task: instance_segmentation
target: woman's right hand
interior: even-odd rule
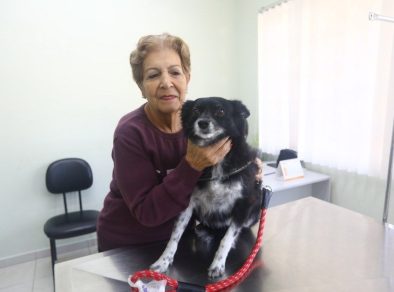
[[[185,158],[188,163],[189,163],[191,167],[201,172],[204,168],[215,165],[221,161],[227,154],[231,148],[231,140],[227,137],[210,146],[202,147],[193,144],[189,139],[187,145],[187,150]]]

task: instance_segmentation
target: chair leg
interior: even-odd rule
[[[52,265],[53,279],[55,278],[54,271],[54,265],[57,260],[57,256],[55,240],[54,239],[50,239],[51,258]]]

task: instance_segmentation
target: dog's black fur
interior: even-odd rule
[[[260,207],[261,193],[260,188],[256,182],[256,175],[259,169],[256,163],[257,151],[248,145],[246,140],[248,129],[247,118],[250,114],[248,110],[239,100],[228,100],[218,97],[210,97],[185,102],[182,109],[182,124],[185,133],[192,143],[204,147],[215,143],[224,137],[230,137],[232,144],[231,150],[219,164],[205,169],[192,195],[189,207],[180,215],[176,223],[170,240],[164,253],[150,268],[164,272],[172,262],[178,242],[192,215],[204,226],[210,229],[227,229],[216,253],[215,257],[208,271],[209,277],[214,278],[224,275],[226,258],[230,249],[234,244],[242,228],[250,227],[258,221]]]

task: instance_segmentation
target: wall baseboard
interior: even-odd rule
[[[27,262],[46,257],[50,257],[50,248],[45,249],[37,250],[25,253],[3,258],[0,259],[0,268],[4,268],[12,265],[19,264]],[[57,245],[58,260],[61,260],[62,254],[64,254],[78,250],[88,248],[88,249],[97,246],[97,238],[91,238],[89,239],[85,239],[77,242],[60,245]]]

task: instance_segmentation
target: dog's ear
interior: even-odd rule
[[[193,108],[195,101],[187,100],[189,101],[184,102],[183,106],[182,107],[181,113],[181,117],[183,128],[185,128],[185,124],[189,117],[190,119],[191,115],[191,112]]]
[[[232,102],[233,104],[234,112],[239,115],[239,117],[246,119],[247,118],[250,116],[250,113],[246,106],[240,101],[238,100],[233,100]]]
[[[233,100],[232,103],[233,107],[233,111],[235,119],[236,126],[238,130],[240,135],[246,138],[248,134],[248,123],[246,119],[250,116],[250,113],[246,106],[240,101],[236,100]]]

